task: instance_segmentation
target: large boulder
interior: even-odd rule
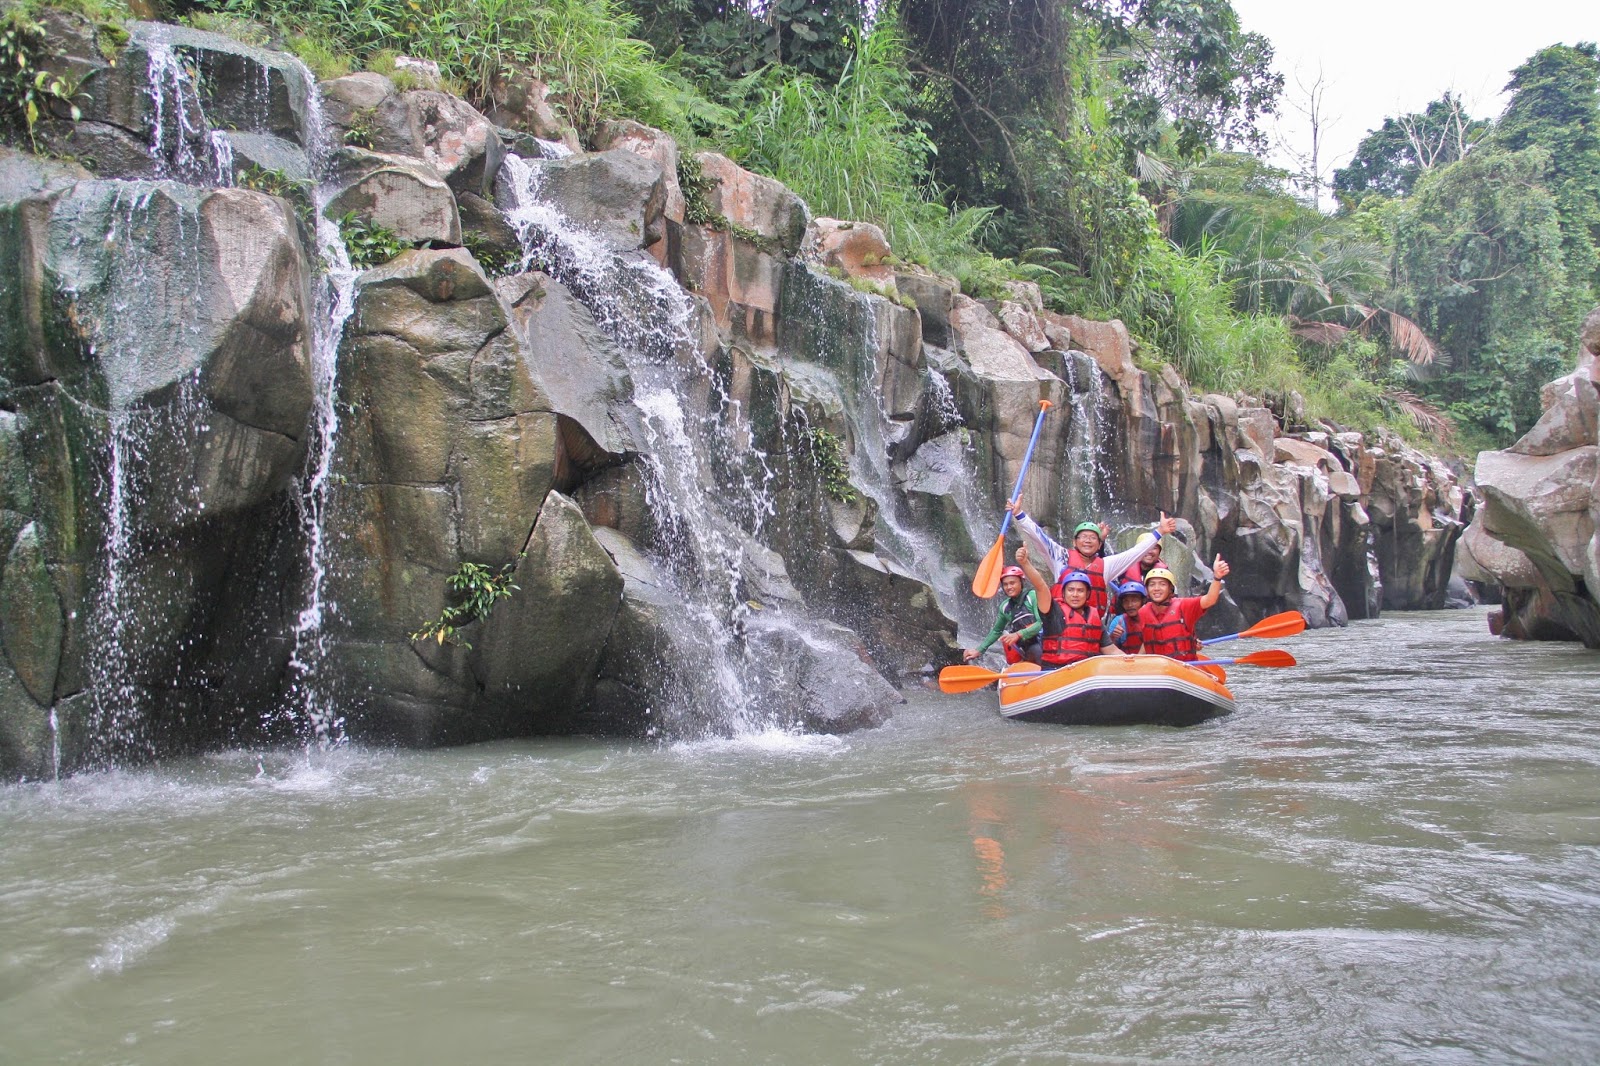
[[[454,193],[430,164],[415,158],[346,148],[340,153],[333,178],[341,188],[324,206],[324,215],[337,221],[350,214],[367,224],[389,230],[405,243],[461,244],[461,223]]]
[[[211,139],[213,131],[227,130],[274,135],[304,148],[308,142],[307,101],[310,81],[305,65],[290,55],[253,47],[222,35],[166,23],[128,23],[128,42],[114,64],[93,47],[94,28],[58,22],[56,39],[67,45],[50,64],[78,82],[79,122],[60,116],[41,124],[40,138],[56,153],[85,159],[93,171],[107,177],[174,177],[190,180],[218,180],[218,157]]]
[[[742,168],[724,156],[710,152],[701,152],[694,157],[707,183],[707,208],[733,226],[772,243],[779,254],[792,255],[799,251],[810,217],[808,208],[798,196],[780,183]]]
[[[627,252],[650,247],[662,239],[666,192],[664,173],[659,162],[630,151],[618,150],[546,160],[527,160],[532,189],[519,189],[515,183],[502,180],[497,187],[497,202],[514,208],[528,191],[551,205],[570,223],[597,236],[614,251]]]
[[[22,284],[0,297],[20,312],[0,354],[6,377],[17,388],[59,383],[80,401],[110,408],[113,422],[141,435],[145,464],[134,472],[138,515],[171,526],[244,511],[279,491],[300,460],[311,401],[308,269],[294,214],[282,200],[244,190],[205,190],[169,183],[81,182],[51,200],[27,200],[11,209],[15,243],[9,250],[21,264]]]
[[[415,90],[385,96],[371,107],[366,123],[369,148],[375,152],[420,158],[454,190],[484,193],[492,189],[504,152],[492,123],[463,100],[435,90]]]

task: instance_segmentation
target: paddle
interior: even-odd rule
[[[1192,666],[1219,665],[1240,665],[1270,667],[1292,667],[1298,664],[1292,655],[1283,651],[1270,649],[1235,658],[1223,659],[1200,660],[1187,663]]]
[[[947,693],[963,693],[977,690],[992,684],[1001,678],[1001,674],[978,666],[964,665],[947,667],[940,671],[938,682],[941,691]]]
[[[1019,675],[1030,678],[1036,674],[1042,672],[1042,668],[1030,663],[1018,663],[1009,665],[1003,675],[979,666],[965,665],[945,667],[939,674],[939,686],[943,693],[962,693],[977,690],[1004,678],[1008,679]]]
[[[992,547],[981,562],[972,583],[972,590],[975,596],[985,599],[992,598],[999,589],[1000,575],[1005,565],[1005,537],[1013,517],[1008,507],[999,533]],[[1040,399],[1040,409],[1028,448],[1021,467],[1015,489],[1008,501],[1016,499],[1020,496],[1028,466],[1035,448],[1046,412],[1052,406],[1051,401]]]
[[[1215,637],[1200,641],[1203,646],[1237,639],[1256,638],[1277,638],[1295,635],[1303,631],[1308,625],[1303,615],[1296,611],[1289,611],[1268,617],[1246,630],[1239,633]]]

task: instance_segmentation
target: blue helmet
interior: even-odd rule
[[[1130,593],[1136,593],[1148,599],[1148,591],[1146,587],[1142,582],[1136,581],[1128,581],[1120,586],[1117,593],[1119,599],[1124,595]]]
[[[1079,583],[1092,588],[1092,581],[1089,574],[1083,571],[1079,570],[1069,572],[1064,575],[1061,581],[1063,588],[1068,584]]]

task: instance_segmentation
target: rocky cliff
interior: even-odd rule
[[[39,142],[71,162],[0,149],[0,645],[0,771],[16,776],[226,743],[343,737],[428,745],[570,730],[668,735],[777,725],[841,731],[884,721],[898,694],[958,656],[957,628],[988,625],[965,587],[1018,471],[1040,398],[1054,402],[1025,492],[1029,509],[1049,527],[1103,515],[1132,532],[1164,510],[1182,517],[1186,545],[1168,558],[1198,576],[1216,551],[1234,562],[1228,606],[1208,619],[1218,628],[1293,606],[1320,626],[1397,609],[1438,606],[1470,504],[1443,464],[1402,444],[1306,422],[1293,397],[1193,395],[1173,373],[1140,370],[1123,326],[1052,314],[1028,285],[986,302],[897,258],[873,225],[814,217],[792,192],[711,152],[683,161],[670,137],[630,122],[611,123],[584,152],[523,78],[489,117],[448,94],[362,74],[318,85],[294,58],[180,27],[135,22],[113,65],[86,24],[51,15],[58,67],[84,86],[82,119],[42,121]],[[466,563],[516,585],[485,617],[459,614]],[[382,237],[402,252],[368,266],[347,256]],[[455,640],[415,639],[431,620],[455,617]]]
[[[1491,617],[1491,628],[1518,639],[1580,640],[1589,648],[1600,648],[1600,460],[1600,316],[1600,308],[1588,315],[1581,334],[1581,351],[1577,369],[1543,387],[1543,415],[1535,426],[1509,449],[1481,453],[1475,473],[1484,504],[1465,533],[1458,554],[1458,569],[1463,577],[1501,588],[1502,610]]]

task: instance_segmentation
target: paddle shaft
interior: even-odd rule
[[[1000,532],[991,548],[980,563],[972,583],[973,594],[979,598],[986,599],[993,597],[999,588],[1001,571],[1005,564],[1005,537],[1013,516],[1008,505]],[[1019,474],[1018,480],[1011,499],[1015,499],[1020,495],[1028,467],[1035,449],[1045,415],[1051,404],[1049,400],[1039,400],[1040,410]]]
[[[1051,404],[1049,400],[1039,400],[1040,408],[1028,447],[1025,454],[1013,492],[1007,501],[1008,505],[999,535],[1003,539],[1013,518],[1009,503],[1019,497],[1025,482],[1026,473],[1040,435],[1045,416]]]

